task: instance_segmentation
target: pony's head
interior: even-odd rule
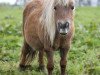
[[[55,37],[55,33],[57,32],[62,35],[66,35],[70,29],[71,26],[73,22],[73,14],[74,10],[73,12],[74,8],[74,1],[76,0],[43,0],[43,13],[41,17],[41,21],[44,23],[43,26],[46,27],[48,35],[50,36],[51,43],[53,43],[54,37]]]
[[[58,32],[62,35],[66,35],[70,29],[71,24],[72,26],[73,19],[73,15],[74,5],[74,1],[72,0],[57,0],[59,1],[56,5],[55,3],[54,10],[55,13],[54,14],[55,20],[55,24]]]

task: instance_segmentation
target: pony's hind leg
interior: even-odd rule
[[[19,66],[21,70],[25,70],[25,69],[30,67],[30,64],[36,52],[37,51],[34,51],[24,40],[24,44],[22,48],[21,56],[21,60]]]

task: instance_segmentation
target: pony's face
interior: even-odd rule
[[[57,28],[57,31],[61,34],[66,35],[70,29],[70,25],[71,26],[73,22],[73,18],[74,14],[73,16],[74,8],[74,2],[72,2],[74,1],[70,2],[67,4],[66,2],[66,5],[62,5],[58,4],[55,6],[54,5],[55,15],[55,24]]]

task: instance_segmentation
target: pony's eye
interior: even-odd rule
[[[54,9],[56,10],[57,8],[55,5]]]
[[[72,11],[74,8],[74,6],[71,6]]]

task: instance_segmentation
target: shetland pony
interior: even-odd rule
[[[52,75],[53,67],[54,69],[54,65],[53,58],[55,49],[60,51],[60,55],[61,59],[60,58],[61,75],[65,75],[66,66],[67,62],[67,55],[70,48],[70,46],[72,39],[74,31],[74,0],[32,0],[31,2],[27,4],[24,10],[23,15],[23,30],[24,40],[24,44],[22,48],[21,56],[21,60],[19,65],[21,69],[26,69],[31,62],[33,58],[36,53],[36,51],[39,51],[39,69],[44,70],[45,66],[44,65],[43,57],[44,55],[44,51],[46,54],[48,63],[47,64],[48,75]]]

